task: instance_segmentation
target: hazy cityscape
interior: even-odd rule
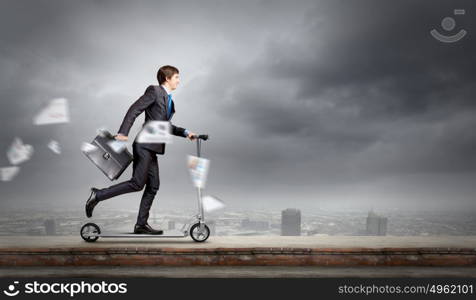
[[[298,208],[283,208],[283,210],[250,211],[244,210],[214,212],[207,215],[206,222],[211,230],[211,235],[221,236],[232,235],[300,235],[304,236],[315,235],[391,235],[398,236],[441,235],[476,235],[476,216],[473,212],[419,211],[389,210],[382,211],[362,210],[329,211],[325,210],[309,213]],[[4,236],[15,235],[75,235],[79,236],[79,232],[82,225],[88,222],[97,223],[103,231],[114,232],[131,232],[137,216],[137,211],[127,210],[118,210],[98,211],[91,220],[84,216],[84,211],[50,210],[39,211],[23,209],[0,212],[0,235]],[[168,211],[152,211],[148,222],[154,227],[165,229],[179,229],[197,212],[193,211],[172,210]]]

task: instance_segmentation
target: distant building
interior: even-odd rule
[[[45,231],[46,235],[56,235],[56,223],[54,219],[48,219],[44,221]]]
[[[282,211],[281,222],[281,235],[284,236],[300,236],[301,234],[301,214],[300,210],[296,209],[289,208],[287,209]]]
[[[244,229],[249,230],[262,231],[269,230],[269,222],[267,221],[255,220],[251,220],[248,218],[241,220],[241,228]]]
[[[174,230],[175,228],[175,221],[171,220],[169,220],[168,223],[168,230]]]
[[[388,219],[384,217],[378,215],[372,211],[371,210],[368,214],[366,226],[366,230],[367,234],[372,235],[386,235]]]

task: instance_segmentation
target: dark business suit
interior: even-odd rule
[[[137,220],[137,225],[145,225],[149,216],[149,211],[155,196],[160,186],[159,169],[157,158],[157,154],[165,154],[165,143],[137,143],[134,141],[132,146],[133,148],[133,174],[131,179],[97,191],[96,196],[98,200],[102,201],[118,195],[142,190],[145,185],[145,189],[140,204],[140,208]],[[142,96],[130,106],[117,133],[127,136],[137,116],[145,111],[145,121],[143,126],[149,121],[170,121],[175,111],[174,105],[172,100],[171,115],[167,119],[168,101],[168,96],[166,90],[161,86],[156,86],[150,85]],[[186,129],[171,124],[172,134],[177,136],[186,137]]]

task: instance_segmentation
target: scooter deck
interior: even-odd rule
[[[136,234],[132,232],[120,233],[104,233],[98,234],[99,237],[104,238],[119,238],[123,237],[132,238],[157,238],[178,237],[186,237],[187,235],[178,231],[174,232],[165,232],[162,234]]]

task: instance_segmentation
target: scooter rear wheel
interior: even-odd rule
[[[94,223],[88,223],[84,225],[83,225],[80,232],[82,238],[87,242],[94,242],[100,237],[98,236],[101,232],[99,226]]]
[[[206,224],[202,224],[204,229],[200,230],[200,225],[199,223],[195,223],[190,229],[190,235],[194,241],[199,242],[203,242],[207,240],[210,234],[210,231],[207,225]]]

